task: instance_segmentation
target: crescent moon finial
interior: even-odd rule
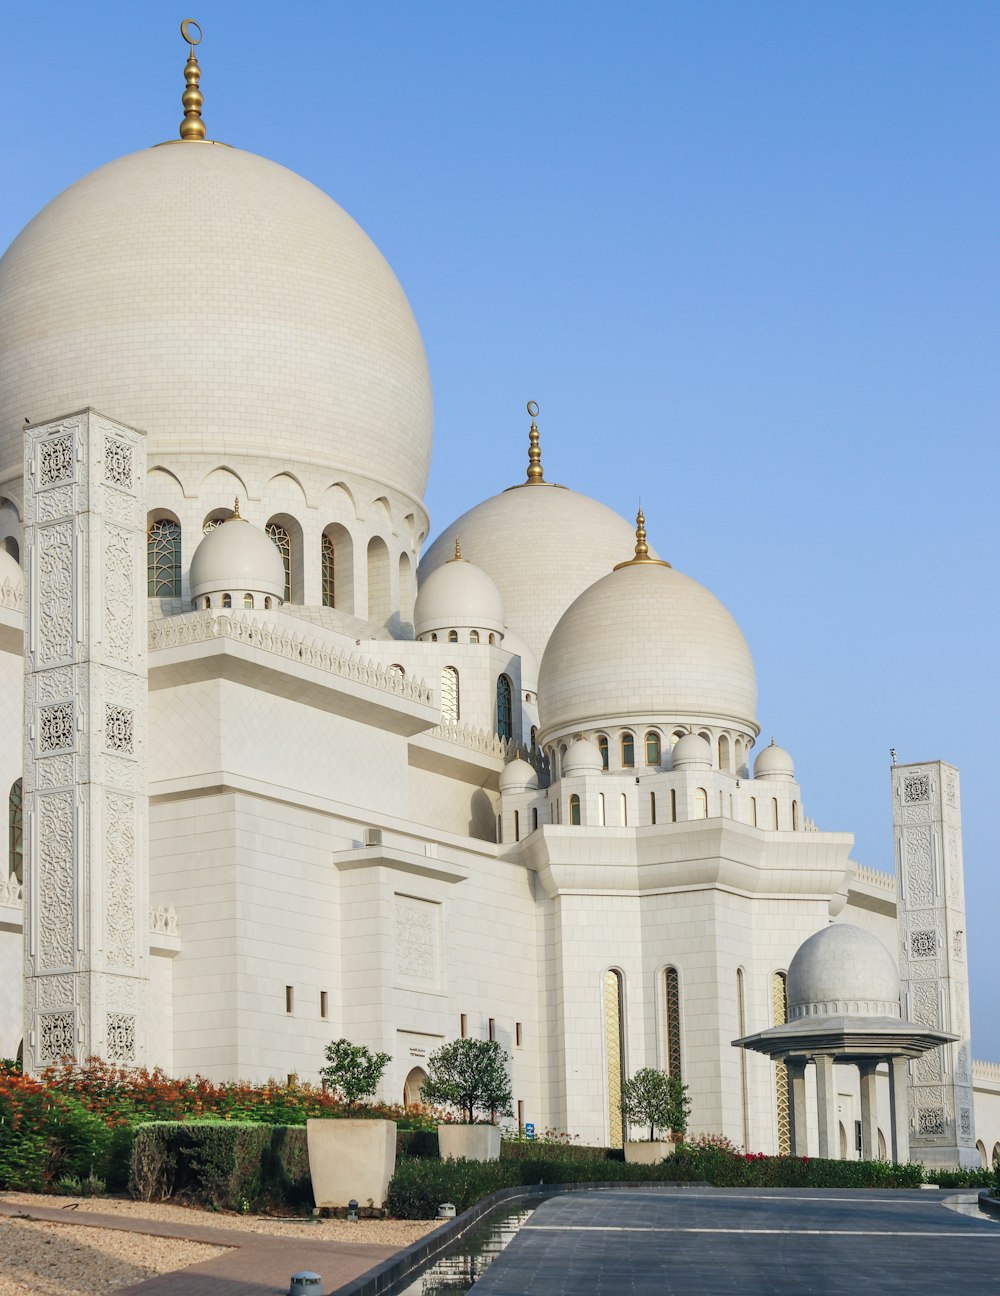
[[[189,54],[185,69],[186,87],[182,97],[185,114],[179,130],[181,140],[189,141],[203,141],[206,136],[206,129],[201,117],[203,98],[199,85],[201,72],[194,48],[202,42],[202,31],[199,24],[193,19],[187,18],[180,23],[180,31],[189,48]]]

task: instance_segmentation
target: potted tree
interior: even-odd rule
[[[642,1068],[624,1084],[622,1091],[621,1109],[624,1119],[631,1124],[640,1124],[649,1126],[649,1138],[641,1141],[626,1141],[624,1145],[625,1160],[630,1163],[651,1164],[661,1161],[672,1153],[675,1142],[686,1132],[690,1102],[686,1087],[678,1077],[652,1068]],[[667,1138],[656,1139],[657,1130],[669,1132]]]
[[[512,1115],[512,1097],[508,1070],[509,1058],[498,1042],[467,1038],[455,1040],[443,1045],[430,1055],[427,1066],[428,1078],[420,1089],[424,1102],[445,1104],[461,1113],[462,1122],[438,1125],[439,1150],[442,1158],[463,1158],[484,1161],[500,1159],[500,1130],[495,1118]]]
[[[396,1126],[395,1121],[349,1116],[342,1118],[311,1118],[307,1120],[307,1147],[314,1200],[317,1207],[346,1207],[352,1199],[382,1207],[395,1166],[396,1152]],[[338,1091],[348,1114],[363,1100],[373,1095],[391,1058],[386,1052],[375,1052],[342,1038],[327,1045],[325,1051],[327,1065],[319,1069],[324,1085]]]

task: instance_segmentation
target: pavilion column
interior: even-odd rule
[[[894,1162],[902,1164],[910,1160],[907,1058],[896,1056],[889,1059],[889,1082],[891,1125],[892,1157]]]
[[[789,1081],[791,1140],[791,1153],[797,1157],[805,1157],[807,1153],[807,1122],[805,1072],[807,1063],[805,1058],[792,1058],[785,1061]]]
[[[862,1159],[868,1161],[876,1159],[878,1155],[877,1092],[876,1076],[879,1059],[870,1059],[857,1063],[860,1079],[860,1115],[861,1123]]]
[[[828,1054],[818,1054],[813,1058],[816,1069],[819,1147],[819,1158],[839,1159],[839,1150],[837,1106],[837,1097],[833,1056]]]

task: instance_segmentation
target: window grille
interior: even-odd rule
[[[285,576],[284,601],[291,602],[291,537],[286,528],[277,523],[269,522],[265,528],[266,532],[278,549],[282,559]]]
[[[147,572],[149,597],[179,597],[181,592],[181,528],[179,523],[170,519],[162,519],[150,524],[147,534]]]

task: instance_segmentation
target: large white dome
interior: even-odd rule
[[[443,530],[421,559],[419,570],[421,582],[453,556],[456,538],[461,542],[462,555],[486,571],[500,589],[509,627],[527,642],[539,659],[560,616],[576,597],[602,576],[631,548],[635,533],[625,519],[600,502],[571,490],[546,483],[509,489],[476,505]]]
[[[177,141],[120,158],[86,176],[49,203],[22,232],[0,261],[0,482],[21,476],[23,420],[42,421],[88,405],[148,432],[150,462],[173,452],[212,453],[220,460],[252,456],[359,473],[420,501],[426,482],[432,439],[431,389],[423,346],[411,309],[393,272],[366,234],[335,202],[307,181],[265,158],[210,142]]]
[[[659,562],[636,562],[610,572],[580,596],[564,614],[551,636],[541,663],[538,692],[541,737],[544,742],[567,732],[618,724],[700,722],[733,725],[756,734],[756,676],[749,648],[733,617],[709,591],[690,578]]]

